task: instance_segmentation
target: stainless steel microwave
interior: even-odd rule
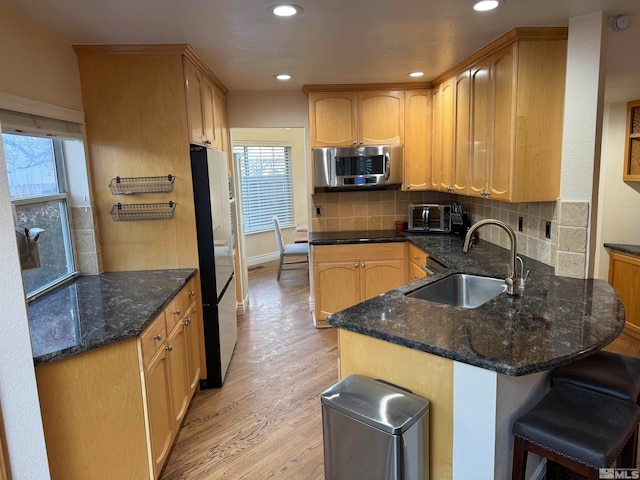
[[[411,232],[434,233],[450,233],[452,228],[451,225],[451,205],[433,204],[410,204],[408,211],[408,224],[407,231]]]
[[[400,187],[403,175],[403,145],[391,145],[348,147],[326,147],[313,149],[314,173],[314,190],[319,191],[394,188]]]

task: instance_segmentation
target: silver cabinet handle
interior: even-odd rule
[[[158,334],[152,338],[156,339],[154,340],[161,341],[162,339],[162,335],[160,334]]]
[[[189,325],[191,321],[191,317],[188,317],[183,323],[184,327],[189,326]]]
[[[358,268],[359,266],[359,264],[357,263],[353,265],[355,266],[353,267]]]
[[[177,309],[174,313],[175,315],[179,315],[181,314],[181,310],[179,309]]]
[[[195,291],[192,290],[188,292],[189,296],[193,296],[195,295]]]
[[[170,345],[169,344],[166,348],[167,351],[170,352],[173,350],[172,346]]]
[[[361,268],[365,268],[365,264],[363,262],[361,265]]]

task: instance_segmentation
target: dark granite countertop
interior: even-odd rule
[[[406,237],[402,233],[398,233],[394,230],[369,230],[365,231],[324,232],[310,232],[308,235],[308,241],[310,245],[327,245],[346,244],[369,243],[398,242],[402,242],[406,241]]]
[[[71,356],[139,335],[195,274],[195,269],[177,269],[171,270],[138,271],[106,273],[94,276],[82,276],[42,296],[29,304],[28,315],[34,360],[36,366]]]
[[[604,247],[622,252],[640,256],[640,245],[619,244],[609,243],[604,243]]]
[[[591,279],[578,279],[556,276],[552,267],[523,256],[525,266],[531,273],[520,296],[512,297],[502,294],[476,309],[467,309],[406,297],[405,294],[453,273],[460,272],[505,278],[509,253],[506,249],[480,240],[467,255],[462,252],[463,238],[451,235],[419,235],[404,233],[405,238],[422,248],[449,268],[443,272],[409,284],[329,316],[328,324],[454,360],[510,375],[519,376],[549,369],[583,357],[605,346],[616,338],[624,328],[624,309],[619,298],[606,281]],[[324,233],[324,241],[328,243],[331,233]]]

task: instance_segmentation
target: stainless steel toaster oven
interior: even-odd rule
[[[408,211],[408,224],[407,231],[417,233],[450,233],[452,229],[451,218],[451,205],[447,204],[410,204]]]

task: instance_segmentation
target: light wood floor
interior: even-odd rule
[[[320,393],[338,380],[337,365],[337,338],[335,329],[314,329],[308,307],[309,286],[307,270],[283,271],[280,282],[276,281],[276,262],[249,271],[250,308],[247,314],[238,318],[238,341],[223,387],[196,393],[161,478],[165,480],[190,479],[290,479],[303,480],[324,479]]]
[[[198,392],[193,400],[164,471],[160,480],[194,479],[201,480],[213,479],[252,480],[276,479],[319,480],[324,479],[320,393],[337,381],[337,342],[335,329],[314,329],[308,310],[309,283],[306,270],[284,271],[280,282],[276,282],[276,262],[249,271],[250,309],[246,315],[238,318],[239,338],[223,388]],[[606,349],[640,358],[640,341],[624,333]]]

